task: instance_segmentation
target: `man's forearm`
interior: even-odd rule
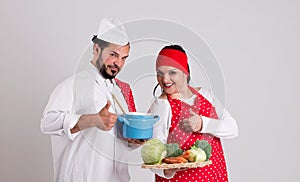
[[[86,115],[82,115],[79,119],[75,126],[70,130],[72,134],[88,128],[95,127],[96,125],[96,121],[99,120],[99,115],[97,114],[88,114]]]

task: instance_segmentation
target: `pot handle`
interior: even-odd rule
[[[153,119],[153,124],[154,124],[161,118],[157,115],[155,115]]]
[[[123,123],[127,125],[129,125],[129,123],[127,119],[121,115],[119,116],[117,117],[119,118],[117,118],[119,122]]]

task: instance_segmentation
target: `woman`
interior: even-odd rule
[[[182,47],[175,45],[171,45],[163,48],[160,52],[156,61],[157,81],[162,90],[162,94],[154,102],[150,107],[149,112],[160,116],[160,120],[154,127],[153,137],[159,139],[165,143],[178,143],[183,150],[187,150],[193,145],[196,140],[206,140],[211,144],[212,148],[211,164],[201,168],[197,168],[174,170],[152,170],[156,173],[155,178],[157,182],[166,181],[228,181],[228,177],[224,155],[220,138],[227,139],[236,137],[238,134],[238,129],[235,121],[228,112],[224,109],[222,115],[218,116],[216,109],[212,104],[213,99],[208,90],[199,87],[194,88],[189,85],[190,73],[186,54]],[[156,87],[153,92],[155,94]]]

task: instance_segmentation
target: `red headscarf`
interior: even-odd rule
[[[182,71],[187,75],[189,76],[187,59],[187,55],[184,53],[178,50],[172,49],[166,48],[168,49],[163,49],[160,51],[156,61],[156,69],[160,66],[171,66],[176,68]]]

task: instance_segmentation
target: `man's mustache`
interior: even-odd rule
[[[121,69],[116,65],[107,65],[107,68],[117,68],[119,70]]]

